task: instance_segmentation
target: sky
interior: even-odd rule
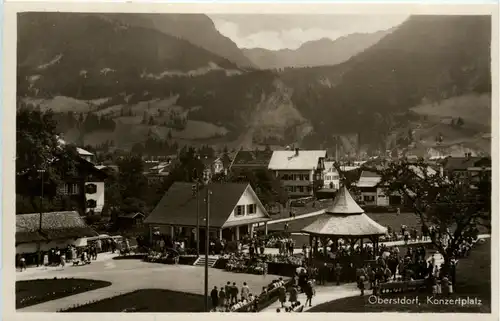
[[[409,16],[395,15],[305,15],[247,14],[231,14],[217,15],[209,15],[219,32],[233,41],[241,48],[263,48],[273,50],[286,49],[296,49],[306,42],[323,38],[329,38],[333,40],[352,33],[369,33],[389,29],[403,22]]]

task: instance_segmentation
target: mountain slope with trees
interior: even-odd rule
[[[180,144],[208,144],[231,145],[236,148],[262,144],[276,145],[299,144],[306,149],[331,146],[339,136],[358,137],[358,145],[385,151],[390,135],[406,135],[411,127],[429,124],[430,120],[411,111],[415,106],[435,104],[460,96],[491,95],[490,57],[491,19],[486,16],[413,16],[368,49],[338,65],[303,68],[285,68],[281,70],[241,70],[233,63],[186,41],[166,35],[154,29],[134,27],[95,16],[66,14],[55,16],[50,15],[36,18],[37,25],[20,16],[18,84],[19,96],[49,100],[56,95],[72,97],[82,101],[107,98],[106,102],[95,107],[93,113],[106,114],[102,127],[74,125],[68,132],[73,139],[82,139],[85,144],[97,141],[101,143],[126,137],[128,142],[115,142],[117,147],[130,148],[136,143],[142,144],[152,135],[160,140],[174,139]],[[159,74],[170,67],[186,73],[157,77],[144,77],[144,71]],[[189,138],[185,131],[204,128],[219,128],[201,137]],[[182,125],[172,127],[169,118],[172,109]],[[199,72],[211,62],[220,67]],[[113,68],[118,72],[102,75],[103,68]],[[405,139],[393,139],[405,146],[409,144]],[[461,136],[475,137],[479,130]],[[85,121],[88,115],[72,115]],[[146,112],[152,121],[144,122]],[[87,70],[86,77],[82,77],[80,70]],[[57,19],[56,27],[51,19]],[[470,109],[478,108],[472,103]]]

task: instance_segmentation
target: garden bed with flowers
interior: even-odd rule
[[[153,263],[172,264],[193,265],[196,260],[199,257],[195,254],[182,254],[182,255],[177,252],[173,251],[163,252],[156,252],[152,251],[143,257],[144,261]]]
[[[233,254],[220,257],[218,261],[214,264],[214,268],[224,269],[228,271],[239,273],[258,274],[264,274],[267,265],[267,274],[270,274],[286,276],[293,276],[297,267],[301,266],[303,260],[301,255],[295,256],[269,255],[256,255],[252,257],[246,253],[240,254]]]
[[[30,306],[53,300],[93,290],[109,286],[112,284],[105,281],[85,279],[63,278],[59,279],[55,278],[53,279],[42,279],[22,281],[16,281],[16,309],[21,309]]]

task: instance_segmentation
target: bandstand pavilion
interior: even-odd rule
[[[387,229],[371,219],[355,201],[345,186],[342,186],[338,192],[331,207],[325,210],[325,213],[320,215],[314,222],[302,229],[302,232],[310,235],[310,242],[314,255],[318,253],[318,244],[320,240],[323,245],[323,250],[326,254],[326,245],[330,239],[335,251],[338,249],[339,239],[341,239],[352,246],[359,242],[359,246],[363,247],[364,240],[368,239],[373,245],[375,254],[378,248],[379,237],[387,233]]]

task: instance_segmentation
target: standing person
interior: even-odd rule
[[[340,285],[340,280],[342,268],[340,264],[341,263],[336,263],[336,265],[334,269],[335,276],[336,280],[336,284],[337,286]]]
[[[406,229],[403,236],[404,238],[404,244],[407,245],[409,240],[409,233]]]
[[[27,268],[25,257],[23,255],[20,260],[20,263],[21,273],[24,269],[25,272]]]
[[[231,303],[233,304],[238,302],[237,296],[238,297],[239,290],[235,282],[233,282],[233,286],[232,284],[230,291],[231,291]]]
[[[231,283],[228,281],[224,287],[225,294],[226,294],[228,298],[229,300],[229,295],[231,287]]]
[[[281,307],[283,308],[286,301],[286,289],[282,283],[278,289],[278,293],[280,304],[281,302]]]
[[[361,293],[360,295],[363,296],[364,294],[365,286],[364,282],[365,284],[366,277],[363,269],[359,269],[358,272],[358,288],[360,289]]]
[[[244,300],[248,300],[249,298],[250,291],[249,287],[248,287],[246,282],[244,282],[241,290],[241,298]]]
[[[294,286],[296,285],[292,286],[290,290],[290,295],[289,300],[293,306],[298,300],[298,290],[296,286]]]
[[[66,258],[64,253],[60,255],[60,264],[62,268],[63,270],[65,266],[65,264]]]
[[[210,294],[212,303],[212,306],[213,310],[216,310],[218,306],[218,292],[217,285],[216,287],[215,285]]]
[[[221,287],[220,291],[219,292],[218,302],[220,307],[222,308],[226,306],[226,297],[228,296],[226,291],[224,287]]]
[[[307,306],[308,301],[309,303],[309,307],[313,306],[312,305],[312,299],[314,292],[313,285],[311,280],[310,280],[306,283],[305,288],[306,300],[305,305]]]

